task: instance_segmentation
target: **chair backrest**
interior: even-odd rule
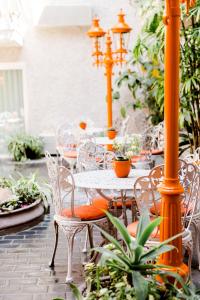
[[[182,221],[185,227],[189,226],[194,215],[198,214],[198,209],[200,209],[200,197],[199,176],[200,176],[197,169],[195,165],[190,163],[187,163],[183,160],[179,160],[179,179],[184,189],[183,199],[182,200],[182,204],[184,208],[184,213],[182,217]],[[163,181],[164,173],[164,166],[160,165],[152,169],[149,175],[150,179],[152,183],[152,186],[155,202],[160,199],[160,195],[157,189],[158,185]]]
[[[193,152],[195,153],[186,155],[184,159],[189,163],[190,163],[194,164],[200,171],[200,147],[199,147]]]
[[[188,193],[187,201],[185,201],[185,208],[184,223],[185,227],[187,227],[189,228],[193,220],[198,219],[199,221],[200,217],[200,173],[198,172],[197,172],[192,185],[190,189],[190,193]]]
[[[158,124],[159,125],[148,127],[144,132],[142,136],[142,146],[143,150],[149,150],[147,151],[158,149],[163,149],[164,147],[164,122],[162,122]]]
[[[53,202],[55,209],[56,214],[60,213],[62,206],[59,190],[56,188],[58,184],[58,164],[56,160],[52,157],[48,151],[46,151],[45,154],[47,166],[48,174],[53,195]]]
[[[48,173],[52,189],[53,197],[53,202],[55,209],[55,213],[59,215],[61,212],[63,208],[63,201],[67,198],[65,197],[71,196],[70,199],[70,206],[72,213],[72,217],[75,217],[74,210],[74,194],[75,186],[74,179],[72,174],[68,169],[63,166],[59,166],[54,158],[46,151],[45,153],[47,164]]]
[[[151,180],[149,176],[142,176],[137,179],[134,185],[134,194],[138,209],[140,214],[141,214],[145,211],[143,210],[149,211],[151,206],[154,205],[155,209],[155,213],[158,217],[158,212],[154,196],[153,187],[152,189],[152,184]]]
[[[65,199],[67,199],[68,196],[70,200],[70,206],[71,210],[72,218],[75,218],[74,203],[74,198],[75,184],[74,179],[72,174],[68,169],[63,166],[59,166],[58,169],[58,185],[55,187],[58,189],[62,205],[63,207],[63,203]]]
[[[104,147],[96,144],[90,141],[84,143],[79,146],[78,151],[77,159],[78,167],[80,171],[85,171],[103,169],[108,169],[112,167],[112,161],[114,157],[114,153],[112,152],[106,151]]]
[[[154,167],[150,172],[149,175],[151,177],[152,183],[154,189],[157,189],[158,185],[163,181],[164,175],[164,164]],[[191,169],[189,168],[187,163],[183,160],[179,159],[179,166],[178,173],[179,179],[181,183],[183,186],[184,187],[186,186],[186,182],[188,181],[189,174],[191,171]],[[191,173],[190,176],[191,178]]]
[[[122,122],[120,130],[120,136],[125,136],[127,134],[129,121],[130,120],[130,116],[127,116],[126,118],[122,120]]]

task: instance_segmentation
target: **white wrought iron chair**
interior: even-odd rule
[[[56,133],[56,147],[58,154],[58,158],[60,158],[61,164],[63,164],[63,160],[67,162],[67,164],[69,164],[70,169],[73,173],[74,168],[76,167],[77,153],[76,154],[77,145],[78,141],[76,136],[73,131],[73,125],[68,123],[63,123],[58,129]]]
[[[183,203],[182,212],[184,215],[184,202],[189,191],[188,192],[189,187],[191,187],[193,183],[193,181],[196,175],[197,170],[195,166],[191,164],[187,164],[184,160],[180,159],[179,160],[179,166],[178,173],[180,182],[184,189],[184,193],[182,196],[183,200],[182,201]],[[155,167],[150,171],[149,175],[151,179],[152,185],[152,187],[154,194],[155,205],[151,208],[151,212],[154,213],[154,209],[156,205],[158,212],[159,212],[161,208],[160,205],[161,204],[160,199],[160,195],[158,191],[157,192],[158,186],[161,182],[162,183],[164,176],[164,165],[160,165]]]
[[[147,159],[150,159],[152,155],[161,155],[163,154],[164,144],[164,122],[160,122],[158,125],[147,128],[144,132],[142,136],[142,147],[144,150],[145,155],[146,153]]]
[[[198,147],[194,152],[193,154],[187,154],[184,159],[188,162],[194,164],[198,169],[200,172],[200,147]]]
[[[90,229],[90,227],[95,224],[102,227],[107,223],[107,219],[105,216],[105,207],[98,208],[92,205],[82,205],[76,206],[74,196],[75,189],[75,185],[72,173],[69,170],[62,166],[59,166],[54,158],[53,159],[47,151],[45,154],[46,155],[48,172],[53,194],[53,201],[55,209],[54,221],[55,233],[56,236],[54,249],[52,259],[49,266],[53,268],[54,266],[54,261],[58,243],[58,229],[60,228],[63,232],[67,239],[68,261],[67,273],[66,282],[69,283],[73,281],[72,272],[72,257],[74,238],[77,233],[81,231],[86,227],[88,228],[89,236],[90,246],[93,247],[93,241]],[[68,202],[69,206],[68,208],[64,208]]]

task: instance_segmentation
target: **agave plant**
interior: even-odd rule
[[[73,285],[70,285],[76,298],[80,300],[93,300],[97,299],[106,300],[110,299],[117,300],[125,300],[138,299],[142,300],[151,299],[200,299],[194,288],[191,289],[188,285],[184,283],[181,277],[177,274],[171,271],[169,266],[165,266],[157,264],[157,259],[160,254],[170,251],[175,248],[167,243],[181,235],[179,234],[151,248],[147,247],[146,243],[154,229],[159,226],[162,220],[160,217],[151,221],[146,213],[141,216],[138,224],[136,238],[134,239],[130,236],[125,226],[120,220],[108,213],[106,214],[121,236],[121,242],[100,228],[100,230],[105,237],[110,243],[103,247],[98,247],[94,249],[101,254],[101,259],[97,265],[91,264],[86,265],[86,278],[87,286],[86,295],[83,297],[79,290]],[[158,277],[163,281],[158,283]]]

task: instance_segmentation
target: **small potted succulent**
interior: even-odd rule
[[[117,133],[118,132],[114,129],[116,128],[111,127],[109,129],[108,127],[107,134],[108,138],[112,140],[113,139],[116,137]]]
[[[135,155],[140,153],[140,142],[138,138],[136,137],[130,138],[126,138],[126,136],[123,143],[119,143],[115,142],[113,145],[113,149],[115,150],[116,156],[115,154],[115,159],[113,163],[113,167],[117,177],[123,178],[128,176],[130,172],[131,168],[131,158]]]

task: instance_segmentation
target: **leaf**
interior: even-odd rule
[[[137,224],[136,239],[137,241],[138,239],[142,233],[148,225],[150,223],[150,219],[149,214],[147,209],[145,209],[144,213],[140,216],[138,226]]]
[[[120,113],[122,117],[122,118],[126,118],[127,112],[126,113],[126,109],[123,105],[120,109]]]
[[[126,254],[124,250],[121,246],[119,242],[113,237],[108,233],[102,229],[98,227],[103,235],[104,235],[104,237],[112,243],[125,257],[126,255]]]
[[[114,91],[112,94],[112,99],[115,100],[119,100],[120,99],[120,95],[119,91]]]
[[[151,222],[144,230],[141,234],[142,235],[137,236],[136,240],[139,245],[144,246],[146,242],[149,238],[153,232],[156,227],[158,227],[158,224],[159,226],[162,220],[162,217],[159,217],[154,220],[152,221]]]
[[[94,248],[94,250],[107,256],[105,260],[111,259],[115,260],[122,265],[128,270],[127,267],[130,268],[131,266],[131,264],[124,259],[124,257],[116,255],[115,253],[109,250],[102,247],[103,248],[99,247],[95,247],[97,248]]]
[[[73,294],[77,300],[83,300],[84,299],[79,290],[74,284],[70,284],[70,288],[71,288]]]
[[[150,260],[153,260],[161,254],[162,254],[169,251],[173,250],[175,247],[171,245],[164,245],[160,246],[160,245],[158,246],[153,248],[149,251],[140,257],[141,261],[142,262],[146,262]]]
[[[139,272],[133,271],[132,274],[132,279],[133,285],[135,289],[136,295],[136,299],[139,300],[146,300],[148,293],[148,282]]]
[[[110,213],[106,212],[107,217],[108,217],[111,222],[115,227],[121,235],[121,236],[127,247],[131,252],[130,244],[131,246],[132,241],[131,237],[127,229],[123,223],[117,218],[111,215]]]

